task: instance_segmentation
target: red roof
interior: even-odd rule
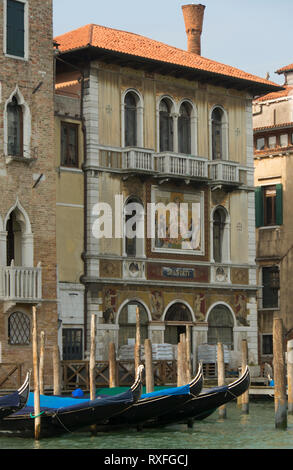
[[[289,86],[286,85],[282,86],[286,89],[279,91],[270,93],[256,99],[255,102],[260,102],[272,100],[276,100],[285,97],[283,98],[290,96],[292,93],[293,95],[293,86]]]
[[[283,67],[277,70],[276,73],[281,74],[288,72],[293,71],[293,64],[289,64],[289,65]]]
[[[56,37],[55,40],[59,45],[59,49],[62,53],[84,48],[88,46],[148,59],[213,73],[238,79],[241,79],[271,87],[281,87],[277,84],[267,80],[245,72],[236,68],[205,58],[201,56],[136,34],[93,24],[90,24],[75,30]]]

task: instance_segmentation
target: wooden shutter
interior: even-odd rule
[[[255,188],[255,215],[256,227],[260,227],[264,225],[264,216],[263,197],[263,192],[262,187],[259,187]]]
[[[276,187],[276,225],[282,225],[283,223],[283,195],[282,184],[277,184]]]
[[[24,57],[24,39],[25,35],[24,20],[24,12],[25,4],[21,2],[14,0],[7,0],[7,40],[6,53],[11,55],[20,57]]]

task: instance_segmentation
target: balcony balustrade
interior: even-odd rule
[[[6,301],[28,302],[29,301],[33,302],[41,300],[42,296],[42,270],[40,266],[35,268],[12,266],[8,267],[0,267],[0,299]]]
[[[167,152],[162,153],[155,155],[157,165],[156,166],[157,171],[159,174],[175,176],[191,178],[208,179],[208,160],[204,158],[187,155],[184,155]]]
[[[239,186],[242,184],[247,184],[247,167],[244,167],[235,162],[220,160],[210,161],[206,158],[197,156],[180,154],[172,152],[168,152],[156,153],[152,150],[139,148],[126,148],[122,149],[118,148],[101,147],[99,151],[99,167],[125,173],[130,172],[140,174],[148,174],[160,177],[193,179],[201,181],[208,181],[211,183],[224,184],[230,186]]]
[[[228,184],[237,184],[237,185],[241,184],[239,169],[239,164],[234,162],[226,161],[220,160],[222,161],[215,161],[209,162],[209,176],[212,181],[218,182],[222,182]]]

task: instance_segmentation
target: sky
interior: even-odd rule
[[[274,74],[276,70],[286,65],[293,63],[293,0],[200,0],[206,6],[201,44],[201,54],[205,57],[243,70],[263,78],[269,73],[271,81],[282,85],[284,81],[283,75]],[[53,0],[54,10],[54,37],[87,24],[92,23],[143,35],[152,39],[186,50],[187,44],[184,21],[181,6],[193,2],[178,0]]]

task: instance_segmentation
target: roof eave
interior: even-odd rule
[[[197,80],[210,83],[219,86],[237,89],[241,91],[245,91],[253,96],[261,96],[272,92],[284,90],[283,86],[271,85],[231,76],[209,71],[185,66],[169,62],[146,58],[139,56],[128,54],[107,49],[100,48],[87,44],[88,45],[62,52],[59,52],[60,56],[82,60],[85,50],[87,53],[87,59],[90,60],[114,61],[122,66],[127,66],[131,67],[135,64],[137,68],[144,68],[155,73],[163,74],[172,73],[174,74],[182,72],[188,80]]]

